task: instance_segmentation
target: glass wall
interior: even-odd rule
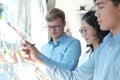
[[[36,44],[36,47],[40,48],[48,39],[48,35],[47,30],[45,27],[46,26],[45,17],[47,11],[46,6],[46,1],[44,0],[0,0],[0,37],[0,80],[37,80],[37,79],[33,70],[34,70],[34,67],[24,62],[21,57],[21,52],[20,54],[19,48],[24,38]],[[42,37],[45,36],[47,37]]]

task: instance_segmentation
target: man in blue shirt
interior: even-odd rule
[[[52,61],[52,65],[53,64],[60,68],[69,70],[73,70],[77,67],[79,59],[79,57],[81,53],[81,48],[80,41],[74,38],[67,35],[64,31],[64,30],[66,23],[65,19],[65,15],[63,11],[57,8],[53,8],[49,10],[46,16],[47,25],[48,31],[50,38],[50,39],[47,44],[43,45],[41,49],[41,51],[40,58],[45,61],[47,61],[47,58],[49,58],[49,61]]]
[[[95,51],[94,53],[87,62],[82,65],[78,68],[74,69],[76,70],[71,72],[72,71],[65,70],[58,68],[54,65],[52,65],[48,62],[45,62],[41,59],[38,58],[40,57],[36,55],[38,51],[39,54],[39,52],[36,48],[31,46],[29,42],[25,41],[24,44],[28,45],[26,46],[25,46],[22,48],[26,50],[30,50],[30,51],[27,56],[23,56],[23,58],[29,62],[32,62],[33,65],[39,68],[40,72],[42,70],[46,76],[50,77],[50,79],[57,80],[120,80],[120,0],[94,0],[96,4],[96,14],[95,14],[97,18],[99,25],[100,23],[100,28],[103,30],[111,30],[111,32],[105,37],[103,41]],[[28,59],[30,60],[27,60]]]

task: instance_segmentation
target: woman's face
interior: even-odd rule
[[[80,32],[83,37],[85,40],[87,44],[87,45],[91,45],[92,43],[92,45],[96,43],[99,43],[98,36],[96,34],[96,30],[91,26],[84,20],[83,20],[81,24],[81,28]]]

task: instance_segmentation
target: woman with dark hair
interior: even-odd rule
[[[98,46],[103,40],[103,38],[110,32],[108,31],[104,31],[100,30],[100,26],[97,21],[97,18],[95,16],[95,11],[91,10],[89,11],[83,15],[81,25],[81,29],[79,30],[81,34],[84,38],[87,44],[88,45],[86,46],[91,48],[85,52],[87,53],[83,54],[83,55],[80,59],[79,63],[79,67],[81,65],[89,59],[89,58]]]

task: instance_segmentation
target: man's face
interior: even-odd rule
[[[60,37],[61,37],[64,32],[65,22],[64,22],[59,18],[54,19],[53,21],[47,22],[49,35],[54,39],[56,39],[56,40]]]
[[[99,25],[100,23],[100,28],[103,30],[112,30],[113,32],[117,32],[116,31],[118,28],[118,23],[120,23],[119,21],[120,21],[119,9],[118,6],[114,6],[112,1],[108,0],[96,0],[96,13],[95,14],[97,18]]]

